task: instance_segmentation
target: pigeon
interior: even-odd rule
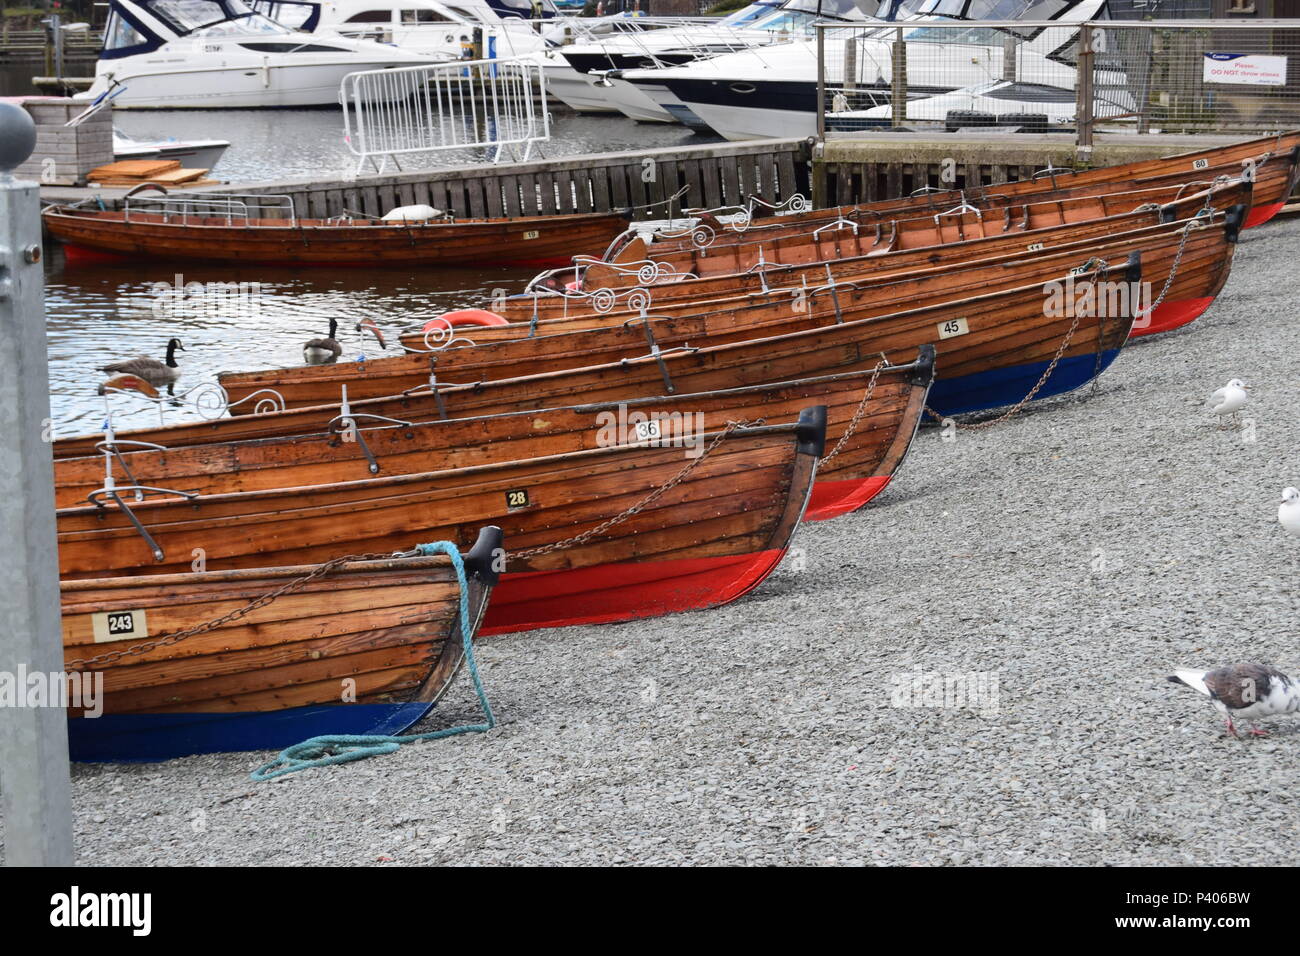
[[[1268,734],[1254,726],[1259,718],[1300,711],[1300,683],[1271,667],[1253,663],[1239,663],[1208,671],[1180,669],[1166,679],[1172,682],[1184,684],[1209,697],[1216,708],[1226,716],[1226,726],[1229,733],[1238,736],[1233,717],[1245,720],[1249,724],[1251,736],[1264,736]]]
[[[1287,532],[1293,535],[1300,536],[1300,490],[1294,487],[1288,487],[1282,491],[1282,503],[1278,509],[1278,521]]]
[[[1239,413],[1249,400],[1248,390],[1251,388],[1239,379],[1232,379],[1223,387],[1218,389],[1211,395],[1210,400],[1214,405],[1213,410],[1221,419],[1230,416],[1235,424]]]

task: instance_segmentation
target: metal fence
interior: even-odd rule
[[[894,24],[847,27],[821,25],[818,29],[818,129],[821,136],[856,134],[871,130],[1057,132],[1073,133],[1079,146],[1090,146],[1097,132],[1255,133],[1300,126],[1300,21],[1106,21],[1065,24],[1047,21]]]
[[[358,172],[369,162],[381,173],[391,157],[400,170],[400,155],[483,150],[491,162],[499,162],[508,151],[521,162],[527,159],[533,146],[550,138],[549,115],[544,107],[545,79],[538,61],[523,58],[461,61],[425,66],[365,71],[346,75],[340,90],[347,147],[358,159]]]

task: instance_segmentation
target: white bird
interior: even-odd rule
[[[1210,400],[1214,405],[1213,410],[1221,419],[1230,416],[1235,424],[1238,413],[1248,403],[1250,386],[1238,379],[1232,379],[1223,387],[1218,389],[1211,395]]]
[[[1293,535],[1300,536],[1300,491],[1294,487],[1287,487],[1282,493],[1282,503],[1278,509],[1278,521],[1286,531]]]
[[[1240,663],[1208,671],[1179,669],[1167,680],[1186,685],[1209,697],[1216,708],[1226,716],[1227,731],[1238,737],[1233,717],[1245,720],[1250,726],[1251,736],[1266,736],[1267,732],[1258,729],[1254,724],[1259,718],[1300,711],[1300,684],[1281,672],[1268,666],[1251,663]]]

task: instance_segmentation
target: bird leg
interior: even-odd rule
[[[1239,739],[1239,735],[1231,718],[1229,716],[1226,721],[1226,727],[1229,734]]]
[[[1253,724],[1249,727],[1249,735],[1253,737],[1262,737],[1269,736],[1269,732],[1266,730],[1262,730],[1258,728]]]

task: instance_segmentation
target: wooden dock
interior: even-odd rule
[[[1021,134],[975,135],[885,132],[848,138],[832,137],[816,148],[812,160],[812,197],[817,206],[858,203],[903,196],[926,186],[947,189],[1023,180],[1050,166],[1080,169],[1107,166],[1202,149],[1252,137],[1238,136],[1154,134],[1142,135],[1098,135],[1090,152],[1075,146],[1073,134]]]
[[[379,216],[400,205],[426,204],[465,217],[523,216],[606,211],[634,207],[638,219],[667,216],[669,200],[685,188],[673,209],[742,206],[752,195],[777,204],[798,193],[822,207],[905,195],[921,187],[957,188],[1025,179],[1046,166],[1088,168],[1183,152],[1232,141],[1241,137],[1164,135],[1100,137],[1090,156],[1082,155],[1067,136],[880,134],[814,145],[810,139],[785,139],[644,150],[508,164],[468,166],[324,180],[308,178],[269,182],[224,184],[172,193],[196,197],[208,192],[290,196],[298,217],[325,218],[342,215]],[[46,201],[71,201],[91,194],[88,189],[42,189]],[[97,189],[93,192],[110,206],[121,200],[122,190]]]
[[[582,212],[599,212],[635,207],[642,219],[665,215],[668,200],[684,187],[688,190],[677,204],[704,208],[743,204],[752,194],[777,203],[797,193],[808,196],[811,143],[803,138],[612,153],[524,163],[417,171],[325,181],[309,179],[223,186],[185,192],[196,196],[208,191],[292,196],[297,216],[323,219],[347,212],[375,217],[401,205],[426,204],[466,217],[522,216]]]

